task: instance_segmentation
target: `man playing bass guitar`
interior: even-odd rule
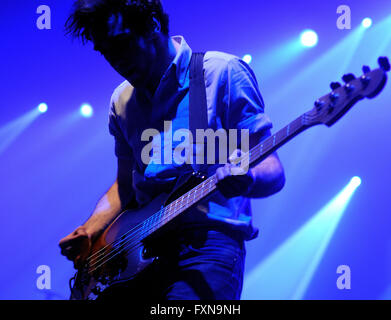
[[[75,268],[79,268],[87,257],[94,242],[122,211],[128,208],[144,206],[162,191],[170,192],[179,177],[188,173],[189,165],[178,165],[172,161],[161,164],[142,162],[141,152],[148,142],[142,140],[142,133],[151,127],[164,135],[164,121],[170,121],[173,130],[189,129],[189,68],[193,51],[182,36],[170,37],[168,17],[159,0],[78,0],[66,25],[69,33],[85,41],[91,41],[95,48],[125,80],[113,93],[109,113],[109,130],[115,139],[115,153],[118,162],[117,179],[99,201],[93,213],[85,223],[60,241],[61,253],[74,263]],[[229,162],[216,168],[218,191],[193,207],[177,221],[175,228],[157,242],[156,251],[159,258],[130,281],[103,292],[99,299],[157,299],[162,300],[239,299],[242,290],[245,252],[245,242],[257,237],[257,229],[252,225],[250,199],[266,197],[276,193],[283,188],[285,181],[283,168],[275,152],[246,172]],[[254,73],[245,62],[235,56],[220,52],[209,51],[205,53],[203,62],[208,118],[208,127],[214,130],[249,129],[250,147],[270,136],[271,122],[264,112],[264,105]],[[171,154],[178,144],[171,145]],[[163,141],[161,149],[167,150]]]

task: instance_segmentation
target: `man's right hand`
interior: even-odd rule
[[[132,166],[129,160],[118,160],[118,177],[111,187],[99,201],[93,213],[85,223],[67,236],[60,240],[59,245],[61,249],[61,254],[65,256],[70,260],[74,262],[74,267],[79,270],[91,252],[92,244],[97,238],[115,219],[120,213],[125,205],[129,203],[132,198]]]
[[[74,262],[74,268],[79,269],[85,260],[88,256],[90,252],[92,244],[91,237],[87,232],[85,227],[81,226],[74,231],[72,233],[60,240],[59,245],[61,249],[61,254],[65,256],[70,260]]]

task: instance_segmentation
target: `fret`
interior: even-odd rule
[[[152,221],[153,221],[152,225],[154,226],[150,232],[151,233],[160,227],[160,222],[162,218],[164,215],[166,209],[164,208],[162,208],[158,213],[153,216]]]
[[[272,141],[270,137],[268,138],[264,141],[264,147],[267,151],[268,150],[270,149],[272,145]]]
[[[273,145],[279,144],[285,140],[283,139],[286,139],[288,135],[286,134],[286,130],[285,128],[279,131],[275,134],[276,138],[276,143]]]
[[[155,222],[154,220],[154,225],[158,224],[157,228],[156,229],[160,227],[161,223],[161,222],[164,218],[166,214],[169,209],[167,208],[162,208],[161,211],[159,211],[157,215],[156,214],[154,218]]]
[[[297,118],[294,122],[295,126],[295,131],[300,129],[301,126],[302,128],[303,122],[303,117],[301,117]]]
[[[157,218],[159,217],[160,219],[161,213],[164,209],[163,209],[149,219],[150,220],[148,224],[154,226],[156,223],[158,219],[158,221],[161,220]]]

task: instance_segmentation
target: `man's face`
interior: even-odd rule
[[[115,15],[113,14],[107,22],[108,30],[107,34],[93,35],[92,41],[94,45],[94,49],[102,53],[105,58],[116,71],[126,79],[135,87],[140,87],[145,86],[152,73],[157,54],[154,42],[148,37],[135,35],[130,29],[123,26],[122,16],[119,14]]]

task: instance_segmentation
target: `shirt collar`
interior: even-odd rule
[[[175,41],[179,46],[177,53],[175,57],[167,69],[163,76],[161,82],[168,77],[175,76],[178,83],[180,87],[183,87],[185,84],[190,65],[192,55],[192,51],[185,40],[183,36],[172,36],[171,40]],[[137,95],[141,94],[145,96],[147,99],[152,100],[153,98],[146,89],[139,88],[135,91]],[[160,83],[158,89],[155,91],[158,91],[162,83]]]
[[[192,54],[192,50],[191,49],[188,45],[183,36],[175,36],[171,38],[171,39],[179,44],[180,46],[176,56],[171,64],[176,66],[176,74],[179,85],[182,87],[184,86],[186,79],[187,73],[189,69],[190,62]]]

